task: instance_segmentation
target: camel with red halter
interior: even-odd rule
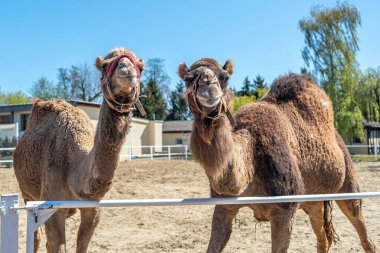
[[[116,48],[108,53],[104,60],[99,56],[96,60],[96,67],[102,72],[102,79],[101,84],[104,98],[101,106],[98,124],[95,132],[91,121],[85,112],[63,101],[42,101],[35,98],[27,128],[14,153],[14,169],[24,201],[53,200],[101,200],[109,190],[119,161],[119,155],[129,129],[131,120],[131,113],[135,104],[144,113],[139,101],[140,89],[140,74],[144,68],[144,62],[128,49]],[[47,240],[47,253],[66,252],[65,219],[75,213],[76,209],[59,209],[45,224],[45,228]],[[99,210],[94,208],[80,209],[81,219],[77,237],[77,253],[87,252],[90,240],[99,221]],[[41,233],[35,232],[35,253],[38,249]]]

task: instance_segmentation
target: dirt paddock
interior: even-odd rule
[[[89,252],[205,252],[208,242],[213,210],[213,206],[189,206],[187,207],[149,207],[127,208],[103,208],[100,223],[90,244]],[[197,163],[190,161],[162,161],[134,161],[121,163],[117,171],[113,186],[105,199],[158,198],[178,198],[209,197],[209,187],[207,179],[202,169]],[[223,252],[270,252],[271,245],[269,223],[258,223],[254,218],[250,209],[246,208],[241,210],[234,222],[232,237]],[[300,210],[296,215],[289,252],[316,252],[316,239],[306,215]],[[359,240],[352,226],[340,211],[335,204],[333,212],[335,229],[340,237],[340,241],[332,247],[331,252],[362,252]],[[362,191],[380,191],[380,163],[363,163],[355,163]],[[380,199],[366,199],[364,203],[364,211],[370,234],[375,243],[380,247]],[[18,185],[12,169],[6,169],[0,168],[0,193],[18,193]],[[75,252],[75,234],[79,224],[79,217],[77,213],[72,219],[66,221],[67,252]],[[20,252],[25,252],[25,235],[26,228],[25,219],[26,215],[22,212],[20,216]],[[46,252],[43,245],[40,252]]]

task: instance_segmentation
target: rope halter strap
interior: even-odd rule
[[[108,65],[106,71],[106,75],[102,77],[101,86],[104,94],[104,98],[110,108],[120,113],[127,113],[133,111],[133,107],[136,106],[142,116],[146,116],[146,112],[143,107],[139,99],[140,95],[140,85],[138,81],[133,87],[134,93],[131,102],[127,103],[122,103],[118,101],[115,97],[112,92],[111,85],[111,81],[113,74],[114,74],[119,62],[122,58],[126,58],[132,63],[135,70],[137,74],[137,78],[140,78],[141,74],[139,69],[134,59],[130,56],[126,54],[122,54],[111,61]]]

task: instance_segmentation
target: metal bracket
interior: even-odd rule
[[[34,251],[34,232],[52,216],[57,210],[58,209],[50,209],[49,207],[46,209],[41,209],[37,207],[35,208],[27,211],[27,253],[33,253]]]

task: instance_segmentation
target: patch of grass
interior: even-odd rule
[[[353,156],[351,157],[354,162],[374,162],[379,161],[379,156],[376,160],[374,156],[367,156],[363,155],[365,156]]]

